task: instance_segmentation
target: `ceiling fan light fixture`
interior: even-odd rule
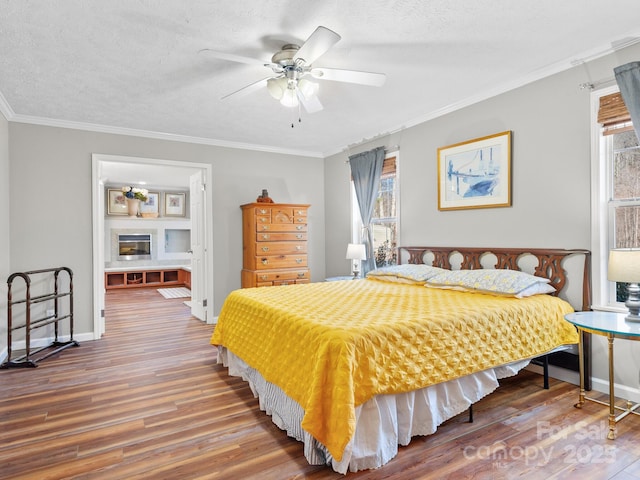
[[[280,102],[282,105],[290,108],[297,107],[299,103],[297,95],[296,88],[287,88],[284,92]]]
[[[286,78],[282,77],[283,78],[272,78],[267,81],[267,88],[272,97],[278,100],[282,99],[285,91],[287,88],[287,82]]]
[[[298,81],[298,87],[300,91],[305,98],[305,99],[309,99],[317,95],[319,88],[318,83],[309,81],[309,80],[303,78]]]

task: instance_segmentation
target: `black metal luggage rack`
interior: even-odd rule
[[[38,362],[71,346],[79,346],[78,342],[73,339],[73,274],[70,268],[64,267],[12,273],[8,278],[7,311],[7,348],[8,352],[6,361],[0,367],[4,369],[16,367],[31,368],[38,366]],[[32,275],[53,274],[54,278],[54,291],[46,294],[31,296]],[[54,341],[48,345],[32,349],[31,344],[31,331],[54,323]],[[25,354],[12,359],[12,338],[13,332],[21,329],[25,330]],[[53,301],[53,313],[48,309],[43,317],[31,320],[31,305],[48,301]],[[17,278],[22,278],[26,284],[25,297],[19,300],[12,300],[12,293],[13,281]],[[20,325],[13,325],[13,306],[18,304],[25,304],[25,323]],[[70,337],[68,341],[59,341],[59,322],[69,319],[69,329]],[[65,271],[68,275],[68,291],[61,292],[59,287],[60,273]],[[68,300],[68,313],[61,315],[60,302],[64,299]],[[37,355],[43,351],[44,355]]]

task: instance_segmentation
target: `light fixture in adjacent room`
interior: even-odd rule
[[[628,297],[624,305],[629,309],[629,313],[625,318],[627,321],[640,322],[640,248],[622,248],[620,249],[614,249],[610,251],[608,267],[608,278],[610,281],[627,283]]]
[[[349,243],[346,254],[346,259],[352,260],[353,276],[354,279],[359,278],[360,274],[360,265],[362,260],[366,260],[366,250],[364,244],[357,244]]]

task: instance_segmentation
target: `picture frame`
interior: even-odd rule
[[[124,193],[121,189],[107,189],[107,215],[128,215],[128,209]]]
[[[511,206],[511,130],[447,146],[438,148],[438,210],[452,210],[505,207]]]
[[[140,211],[141,215],[154,216],[158,216],[159,212],[159,193],[155,192],[148,192],[147,197],[147,202],[140,202]]]
[[[185,216],[185,207],[186,193],[175,193],[165,192],[164,197],[165,201],[164,216]]]

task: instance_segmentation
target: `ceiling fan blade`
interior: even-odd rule
[[[226,95],[220,98],[223,100],[227,99],[231,97],[235,97],[239,98],[254,92],[261,88],[266,87],[268,80],[273,77],[268,77],[248,85],[238,90]]]
[[[272,62],[265,62],[264,60],[232,54],[222,52],[218,52],[210,49],[201,49],[198,53],[206,54],[212,57],[224,60],[241,63],[255,65],[270,66]]]
[[[326,68],[314,68],[309,72],[312,76],[319,79],[336,81],[360,84],[372,86],[382,86],[386,80],[386,75],[381,73],[366,72],[349,70]]]
[[[294,60],[301,59],[308,65],[312,64],[314,61],[325,53],[336,43],[341,39],[341,36],[326,27],[320,26],[316,28],[316,29],[307,40],[300,48],[295,55]]]
[[[320,101],[316,95],[311,96],[310,98],[306,98],[299,89],[297,91],[297,95],[300,102],[304,107],[308,114],[317,112],[323,110],[323,106]]]

